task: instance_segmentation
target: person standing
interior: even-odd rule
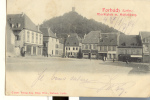
[[[115,61],[114,57],[113,59],[113,63]]]

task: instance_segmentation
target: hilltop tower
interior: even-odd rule
[[[75,7],[72,7],[72,11],[75,12]]]

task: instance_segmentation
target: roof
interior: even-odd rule
[[[140,35],[142,40],[142,43],[144,39],[148,37],[150,37],[150,32],[143,31],[141,33],[140,31]]]
[[[101,32],[99,41],[98,45],[101,45],[106,46],[104,45],[110,46],[108,45],[113,46],[119,45],[117,43],[117,40],[118,34],[110,33],[102,33]]]
[[[13,29],[11,30],[19,30],[26,29],[38,32],[40,32],[38,29],[38,28],[31,20],[26,14],[8,14],[7,17],[7,21],[9,24],[13,24],[15,26],[11,28]],[[17,24],[19,24],[19,27],[17,27]]]
[[[57,36],[52,32],[50,28],[40,28],[40,30],[43,34],[43,37],[48,37],[57,38]]]
[[[78,35],[72,34],[67,38],[65,45],[66,46],[79,46],[80,41],[78,37]]]
[[[119,36],[119,47],[137,47],[142,46],[140,36],[138,35],[123,35],[123,34]]]
[[[100,42],[99,41],[100,33],[102,32],[98,31],[92,31],[86,35],[85,38],[84,38],[82,43],[86,44],[90,44],[88,43],[92,44]]]
[[[59,38],[59,43],[65,44],[64,43],[65,39],[63,38]]]

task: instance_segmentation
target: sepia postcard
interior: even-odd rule
[[[150,97],[150,0],[7,0],[6,37],[6,60],[5,73],[6,71],[5,80],[5,94],[8,96],[63,96],[96,97]]]

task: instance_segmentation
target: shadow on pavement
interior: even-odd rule
[[[137,63],[131,62],[127,64],[126,62],[107,62],[107,61],[103,64],[106,65],[110,65],[124,67],[129,67],[133,69],[127,74],[150,74],[150,64],[148,63]]]

